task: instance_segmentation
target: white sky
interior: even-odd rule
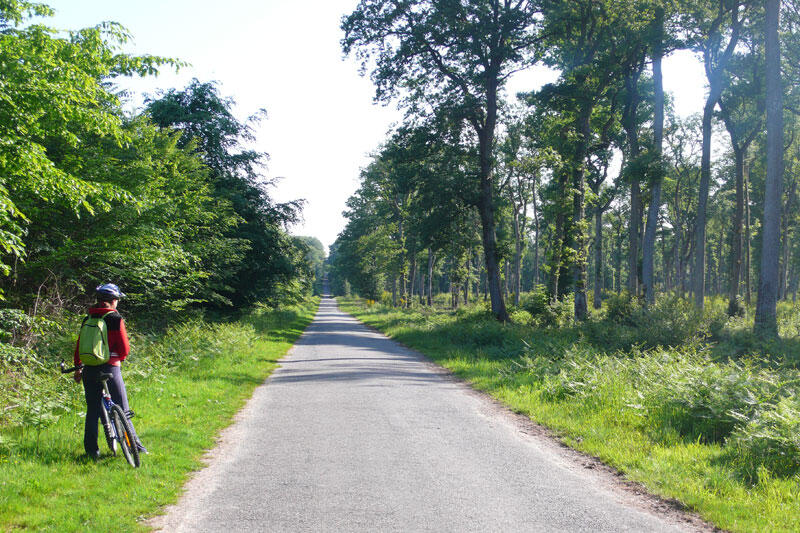
[[[305,198],[304,221],[291,229],[293,234],[317,236],[327,248],[346,224],[341,214],[347,198],[357,189],[359,169],[367,163],[369,153],[383,141],[391,125],[403,116],[395,109],[372,105],[374,91],[370,80],[359,76],[356,62],[341,57],[339,19],[354,9],[359,0],[230,0],[224,2],[205,0],[41,0],[58,11],[55,17],[44,22],[59,29],[76,29],[111,20],[125,25],[134,37],[128,51],[178,58],[191,64],[177,74],[170,72],[124,84],[140,94],[174,87],[183,88],[194,76],[202,81],[219,80],[221,95],[235,98],[240,119],[263,107],[269,115],[258,131],[257,148],[271,154],[267,175],[284,177],[272,193],[278,201]],[[676,110],[682,116],[701,111],[706,86],[702,65],[689,52],[680,52],[664,61],[664,88],[674,94]],[[509,84],[509,94],[534,89],[554,79],[554,75],[542,68],[518,74]]]

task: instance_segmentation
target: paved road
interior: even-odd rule
[[[166,531],[511,531],[679,531],[683,526],[673,519],[654,516],[639,501],[567,458],[546,438],[527,435],[494,405],[413,353],[339,311],[334,300],[324,298],[316,319],[265,385],[258,389],[233,426],[226,431],[208,466],[190,482],[180,502],[152,524]]]

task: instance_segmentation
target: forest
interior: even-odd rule
[[[797,238],[798,90],[798,4],[790,3],[714,0],[608,2],[591,0],[571,2],[412,2],[417,8],[404,11],[397,2],[364,2],[342,22],[344,51],[361,59],[376,86],[376,101],[400,103],[407,116],[387,137],[360,176],[360,187],[346,205],[347,226],[331,250],[332,279],[337,293],[352,291],[376,301],[387,291],[393,305],[429,304],[436,293],[449,293],[452,306],[483,298],[499,321],[509,320],[508,305],[521,306],[524,293],[543,292],[551,306],[569,306],[575,320],[584,322],[609,294],[623,294],[647,306],[666,294],[692,300],[699,310],[710,296],[726,298],[728,315],[740,316],[756,303],[755,322],[764,334],[776,334],[776,302],[796,298],[800,277],[800,258]],[[663,88],[662,59],[676,50],[690,50],[704,65],[708,84],[702,114],[679,117]],[[521,94],[507,95],[503,88],[511,75],[538,64],[558,71],[558,81]]]
[[[171,335],[170,328],[193,321],[207,326],[217,320],[233,322],[255,310],[266,313],[307,305],[313,292],[320,292],[325,250],[317,238],[290,236],[289,228],[302,214],[303,200],[279,203],[269,195],[274,183],[267,173],[267,153],[253,149],[258,122],[265,118],[265,109],[257,110],[246,119],[237,119],[234,100],[222,94],[217,82],[193,80],[185,88],[164,90],[146,97],[137,109],[135,96],[119,88],[119,79],[156,75],[160,70],[186,67],[180,59],[122,52],[132,37],[122,25],[110,22],[70,32],[58,31],[45,25],[54,11],[42,4],[10,0],[0,2],[0,392],[0,429],[43,427],[57,419],[67,384],[53,376],[56,362],[71,360],[77,329],[98,285],[113,281],[128,295],[121,305],[144,366],[154,364],[145,347]]]
[[[171,89],[146,98],[143,108],[133,111],[125,104],[133,96],[117,88],[116,78],[154,75],[161,68],[182,68],[181,60],[147,55],[138,57],[120,51],[131,37],[121,25],[107,23],[63,35],[35,21],[52,13],[44,5],[13,1],[0,4],[0,63],[2,70],[0,121],[0,270],[0,289],[5,320],[24,320],[17,311],[34,309],[40,314],[83,306],[95,285],[109,279],[124,287],[130,307],[156,314],[165,310],[242,308],[258,303],[273,305],[296,301],[310,291],[324,251],[317,239],[291,237],[286,229],[301,216],[302,200],[279,204],[270,197],[271,178],[266,177],[267,154],[252,149],[256,125],[267,113],[260,109],[243,122],[233,114],[234,100],[221,94],[216,83],[194,80],[184,89]]]
[[[422,1],[363,0],[342,22],[342,52],[356,58],[375,86],[375,101],[402,107],[406,118],[388,133],[359,176],[359,189],[349,198],[344,215],[348,223],[330,250],[328,265],[332,289],[348,312],[451,370],[455,375],[544,426],[565,443],[616,468],[652,492],[681,501],[721,528],[739,531],[798,530],[800,450],[799,247],[800,81],[798,69],[800,6],[797,2],[729,0]],[[672,94],[664,90],[663,60],[678,51],[691,53],[705,67],[705,100],[700,114],[680,116]],[[556,72],[555,81],[511,95],[506,89],[514,73],[535,67]]]

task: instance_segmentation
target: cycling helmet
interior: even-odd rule
[[[126,295],[120,291],[119,287],[115,284],[111,283],[108,283],[97,286],[95,290],[97,298],[100,300],[105,300],[120,299],[125,297]]]

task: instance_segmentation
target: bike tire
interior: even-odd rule
[[[118,445],[117,441],[112,433],[113,432],[109,415],[104,406],[101,410],[101,423],[107,444],[113,456],[116,456],[117,449]]]
[[[136,468],[140,466],[140,458],[138,448],[135,441],[133,432],[129,421],[122,410],[118,405],[113,405],[111,413],[120,447],[127,461],[132,467]]]

